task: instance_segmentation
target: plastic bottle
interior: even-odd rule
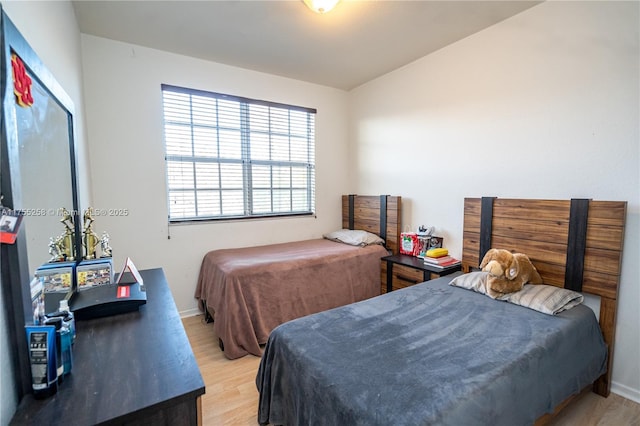
[[[59,311],[66,314],[66,315],[63,319],[64,322],[68,324],[70,330],[71,336],[71,344],[75,344],[76,335],[75,318],[73,312],[70,311],[67,299],[62,299],[59,303]]]
[[[63,368],[63,375],[65,376],[69,374],[73,366],[72,341],[72,335],[69,324],[71,322],[65,322],[63,319],[62,326],[60,331],[61,335],[61,349]]]
[[[55,355],[57,375],[58,385],[62,384],[64,377],[64,368],[62,350],[62,330],[63,322],[61,317],[54,317],[50,318],[45,318],[45,325],[51,325],[55,327]]]
[[[27,325],[26,329],[32,380],[32,387],[34,398],[39,399],[54,395],[57,391],[57,374],[55,354],[56,350],[55,345],[55,326],[45,326]]]

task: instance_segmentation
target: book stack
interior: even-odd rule
[[[425,265],[428,265],[435,268],[443,269],[458,265],[462,262],[448,254],[448,250],[444,248],[435,248],[427,251],[424,260]]]

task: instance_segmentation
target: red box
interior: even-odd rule
[[[403,232],[400,236],[400,253],[405,255],[418,256],[420,252],[420,246],[418,237],[417,233],[413,232]]]

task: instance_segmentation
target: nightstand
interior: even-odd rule
[[[441,277],[461,270],[461,264],[444,268],[438,268],[424,263],[423,259],[412,256],[398,254],[381,258],[381,260],[386,262],[386,292],[392,291],[394,287],[399,288],[405,287],[430,280],[432,273]],[[394,283],[400,283],[395,286]],[[393,265],[397,265],[395,269]]]

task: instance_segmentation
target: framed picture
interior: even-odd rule
[[[72,289],[74,274],[74,269],[75,265],[71,262],[62,262],[56,263],[46,264],[37,269],[34,276],[39,279],[42,284],[42,289],[43,293],[67,293]]]
[[[423,258],[425,257],[427,251],[433,248],[443,248],[443,237],[429,236],[420,236],[419,239],[420,255],[419,253],[418,257]]]
[[[100,259],[89,261],[83,261],[76,267],[77,287],[77,291],[82,291],[99,286],[113,283],[113,267],[112,258]]]
[[[2,214],[0,218],[0,243],[12,244],[15,242],[19,229],[23,216],[20,212],[15,211],[11,210],[3,209]]]
[[[43,290],[43,286],[42,282],[38,277],[34,277],[30,283],[30,287],[32,306],[33,320],[33,324],[40,325],[44,317],[45,313],[45,300]]]
[[[429,238],[427,250],[434,248],[442,248],[443,246],[443,237],[442,237],[433,236]]]

